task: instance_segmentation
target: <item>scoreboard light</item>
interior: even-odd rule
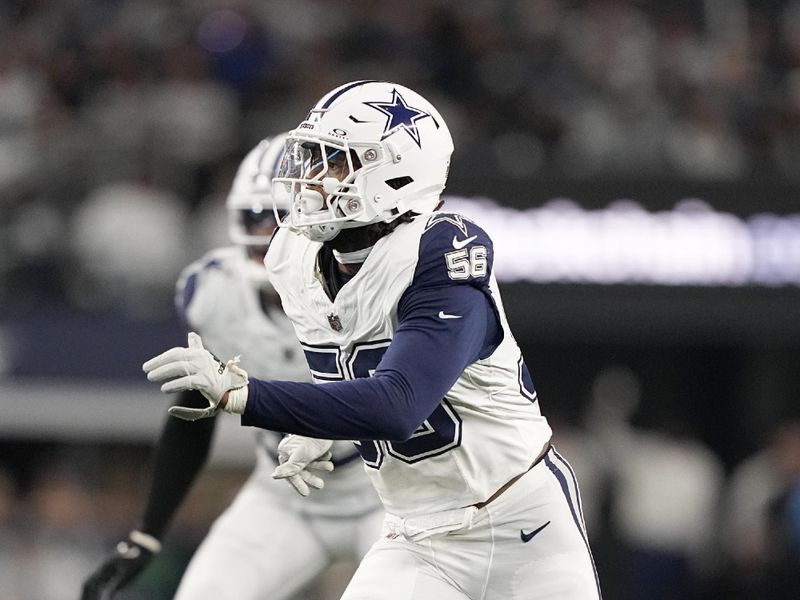
[[[672,210],[651,212],[633,200],[619,200],[602,209],[586,210],[570,199],[555,199],[540,207],[522,210],[500,206],[489,198],[445,197],[444,211],[459,213],[476,221],[491,235],[495,246],[495,270],[498,280],[508,282],[666,285],[671,286],[800,286],[800,215],[757,214],[744,218],[715,210],[701,199],[682,199]]]

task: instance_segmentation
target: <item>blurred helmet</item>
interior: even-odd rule
[[[272,185],[291,199],[287,224],[315,241],[330,241],[343,229],[359,227],[378,222],[389,222],[409,211],[423,213],[435,210],[446,182],[453,145],[451,135],[441,115],[427,100],[409,88],[394,83],[379,81],[357,81],[343,85],[326,94],[311,110],[307,118],[288,136],[285,156]]]
[[[257,249],[263,253],[268,245],[271,237],[270,233],[265,234],[263,230],[273,228],[279,220],[288,213],[290,198],[284,194],[284,198],[273,198],[272,180],[280,164],[284,151],[287,134],[283,133],[270,138],[264,139],[248,153],[239,166],[226,201],[228,217],[229,236],[232,242],[250,249]]]
[[[290,202],[288,196],[273,198],[272,178],[281,162],[285,147],[286,133],[270,138],[264,139],[245,156],[238,169],[226,200],[229,234],[231,240],[245,249],[249,257],[247,274],[254,283],[266,290],[270,289],[267,273],[262,262],[272,235],[278,223],[288,212]]]

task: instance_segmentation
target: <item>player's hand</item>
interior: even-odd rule
[[[238,357],[224,363],[215,358],[210,352],[203,347],[202,340],[198,334],[191,332],[188,336],[188,347],[175,347],[145,362],[143,368],[149,381],[159,382],[164,381],[161,387],[161,392],[170,393],[187,390],[199,390],[210,404],[205,408],[193,408],[174,406],[169,409],[170,414],[182,419],[192,421],[212,416],[216,414],[220,400],[227,391],[245,387],[248,383],[248,374],[237,365]]]
[[[128,538],[118,543],[114,553],[91,575],[84,582],[81,596],[81,600],[104,600],[112,597],[119,590],[123,588],[145,568],[152,558],[160,549],[160,543],[153,537],[138,531],[132,531]]]
[[[307,496],[311,493],[311,489],[322,489],[325,484],[320,474],[334,470],[330,449],[333,441],[329,440],[311,438],[298,435],[288,435],[283,438],[278,447],[278,457],[280,465],[273,470],[272,477],[276,479],[286,479],[301,496]]]

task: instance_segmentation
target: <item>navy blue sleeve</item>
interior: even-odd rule
[[[251,380],[246,408],[241,424],[314,437],[350,440],[407,440],[435,409],[466,367],[476,360],[491,353],[502,338],[493,302],[483,291],[471,286],[416,287],[402,298],[398,315],[399,324],[392,341],[372,377],[321,384]]]

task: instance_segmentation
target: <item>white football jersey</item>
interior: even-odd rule
[[[424,277],[428,286],[475,284],[493,299],[503,330],[503,341],[488,357],[469,364],[436,409],[409,440],[403,441],[362,441],[359,446],[363,462],[388,512],[405,518],[474,504],[485,500],[510,479],[528,469],[551,437],[551,429],[540,411],[533,385],[517,344],[509,330],[496,282],[491,274],[492,242],[481,228],[457,214],[430,213],[398,226],[393,232],[378,241],[356,275],[340,289],[334,301],[328,298],[318,275],[317,255],[322,245],[284,227],[275,234],[265,261],[272,281],[300,339],[315,381],[322,382],[353,379],[372,375],[391,341],[398,324],[398,304],[405,291]],[[439,319],[459,318],[442,311]],[[375,411],[381,411],[381,398],[375,398]]]
[[[200,335],[206,348],[216,356],[224,360],[241,355],[240,365],[252,376],[260,379],[295,380],[309,380],[309,368],[290,322],[277,305],[266,310],[261,305],[260,293],[248,274],[249,260],[243,248],[232,246],[213,250],[183,270],[176,287],[176,306],[188,329]],[[277,462],[277,445],[283,435],[265,430],[257,430],[258,449],[257,453],[258,465],[256,473],[274,493],[284,496],[284,501],[300,506],[309,513],[347,516],[364,512],[377,506],[378,500],[361,468],[359,455],[351,442],[335,442],[333,449],[334,472],[325,475],[325,487],[303,499],[284,482],[274,480],[269,476]]]

